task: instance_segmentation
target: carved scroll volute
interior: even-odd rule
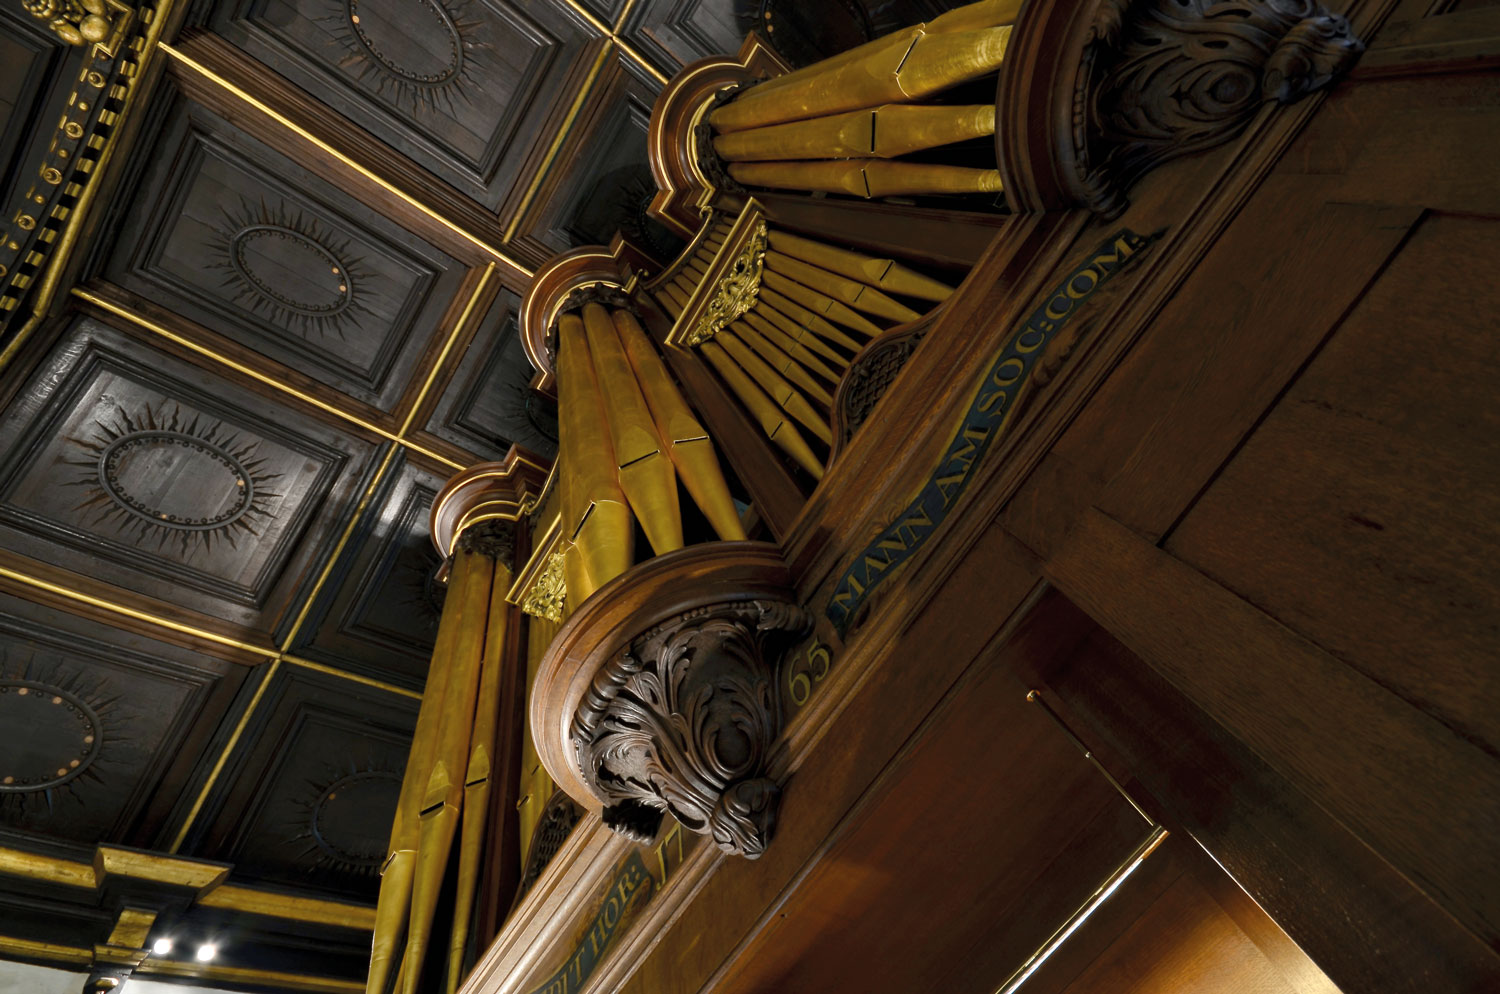
[[[609,827],[637,841],[650,841],[668,813],[690,830],[710,836],[723,851],[755,859],[773,836],[781,791],[773,771],[783,723],[777,684],[781,655],[810,628],[811,618],[794,603],[789,579],[776,547],[762,543],[728,542],[694,546],[645,562],[598,591],[560,631],[540,669],[532,701],[532,718],[543,762],[560,785],[582,803],[600,811]]]
[[[1326,86],[1349,70],[1364,48],[1344,18],[1313,0],[1068,0],[1028,4],[1012,40],[999,83],[997,151],[1009,201],[1019,210],[1042,210],[1079,204],[1111,218],[1125,210],[1127,190],[1146,172],[1174,158],[1220,145],[1238,135],[1267,101],[1288,104]]]

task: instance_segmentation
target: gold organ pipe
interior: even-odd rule
[[[831,407],[831,395],[803,366],[757,331],[753,326],[743,321],[736,321],[730,326],[736,338],[750,346],[776,372],[814,398],[826,409]]]
[[[673,298],[664,292],[658,292],[653,294],[653,298],[661,308],[665,311],[675,320],[680,316],[683,310],[682,306]]]
[[[841,302],[774,271],[766,270],[762,276],[763,287],[768,287],[790,299],[853,330],[871,337],[880,335],[884,330]],[[761,295],[769,301],[771,296],[763,290]]]
[[[771,297],[781,297],[773,291],[765,291],[751,312],[778,329],[801,346],[841,367],[847,365],[847,360],[828,344],[812,329],[811,324],[794,320],[772,303]],[[857,353],[860,346],[847,336],[834,330],[834,339]],[[816,317],[803,309],[797,308],[810,317]],[[784,298],[780,298],[783,304],[791,304]]]
[[[710,438],[670,376],[663,361],[634,315],[624,310],[615,310],[612,316],[627,356],[644,393],[653,418],[685,487],[722,540],[742,540],[747,537]]]
[[[850,159],[783,162],[738,162],[729,164],[728,171],[737,182],[750,186],[840,193],[868,199],[892,196],[942,194],[997,194],[1004,191],[998,170],[875,159]]]
[[[715,339],[704,343],[697,349],[717,370],[736,395],[760,424],[767,437],[818,481],[823,477],[823,467],[796,428],[784,415],[777,405],[767,396],[717,343]]]
[[[416,994],[441,890],[463,801],[463,777],[475,714],[475,700],[484,645],[486,616],[493,577],[493,560],[479,553],[466,551],[461,547],[455,557],[454,582],[459,623],[447,667],[449,671],[442,691],[443,711],[421,802],[416,870],[412,886],[412,907],[402,979],[402,994]]]
[[[831,444],[831,431],[826,420],[791,384],[760,357],[732,331],[725,331],[714,337],[742,368],[785,410],[826,444]]]
[[[927,25],[917,24],[872,40],[791,72],[765,80],[756,85],[755,90],[763,95],[791,84],[801,85],[809,80],[827,75],[848,65],[859,62],[878,62],[886,50],[897,49],[903,52],[909,50],[915,39],[927,29]],[[740,129],[726,126],[721,123],[724,118],[710,114],[709,119],[714,129],[721,133]],[[738,99],[748,99],[749,93]]]
[[[996,110],[994,104],[967,106],[889,104],[876,108],[729,133],[714,138],[714,149],[724,161],[769,161],[866,157],[887,158],[995,134]]]
[[[546,803],[551,796],[555,786],[542,763],[536,749],[533,730],[527,721],[523,735],[521,770],[520,798],[517,804],[518,811],[521,872],[525,871],[535,830]],[[539,665],[561,625],[546,618],[530,616],[527,625],[527,699],[529,699]]]
[[[838,382],[840,375],[831,368],[797,339],[768,319],[760,309],[751,309],[742,318],[769,343],[807,370],[834,384]],[[802,336],[812,339],[811,334],[804,331]]]
[[[574,544],[577,560],[567,579],[580,584],[578,589],[569,586],[569,597],[576,608],[595,590],[629,568],[633,560],[634,528],[632,514],[614,471],[615,463],[583,323],[578,313],[566,313],[559,317],[559,345],[556,365],[559,385],[559,430],[564,472],[571,476],[565,494],[571,506],[564,508],[563,537]]]
[[[408,922],[419,841],[418,820],[427,769],[444,716],[444,696],[453,644],[461,621],[457,607],[459,598],[454,596],[451,610],[445,603],[434,644],[432,658],[399,796],[390,842],[390,854],[382,871],[372,943],[371,965],[367,978],[367,994],[385,994],[386,984],[396,960],[399,940]]]
[[[831,342],[856,353],[864,346],[819,315],[770,288],[763,273],[763,284],[757,304],[758,308],[781,317],[771,319],[779,324],[789,323],[795,327],[803,328],[812,333],[809,343],[819,341],[819,345],[808,345],[825,356],[833,351],[824,342]]]
[[[583,318],[589,349],[604,404],[620,486],[657,555],[683,547],[682,523],[675,472],[661,438],[609,312],[597,302],[583,307]]]
[[[504,658],[510,609],[505,597],[512,583],[510,571],[504,564],[489,560],[492,581],[480,667],[479,687],[467,769],[462,792],[462,820],[454,915],[445,981],[447,994],[454,994],[460,979],[478,882],[481,857],[485,850],[485,830],[489,806],[502,678],[509,662]]]
[[[776,251],[767,251],[765,258],[766,265],[777,272],[863,311],[898,322],[917,320],[919,314],[880,291],[861,282],[842,277]]]
[[[778,251],[828,271],[863,282],[886,291],[937,302],[945,300],[954,291],[949,286],[915,271],[891,259],[876,258],[772,228],[768,233],[770,246]]]
[[[892,36],[894,43],[874,47],[861,56],[827,65],[818,64],[816,73],[772,87],[759,86],[711,113],[708,120],[717,132],[727,133],[874,107],[882,104],[913,102],[1000,68],[1012,28],[1008,26],[930,33],[918,30],[908,44],[902,44],[904,35]]]

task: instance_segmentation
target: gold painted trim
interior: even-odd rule
[[[384,439],[404,446],[457,470],[465,469],[463,465],[348,412],[332,404],[299,390],[249,366],[231,359],[202,344],[178,334],[150,319],[82,288],[75,287],[72,291],[74,296],[109,313],[125,319],[136,325],[285,394],[317,408]]]
[[[441,212],[425,204],[412,195],[397,187],[269,106],[251,94],[215,73],[169,43],[162,42],[159,47],[180,63],[332,157],[494,258],[504,263],[529,280],[533,274],[527,267],[448,218]]]
[[[162,959],[149,956],[137,969],[137,973],[197,979],[235,984],[280,987],[311,994],[363,994],[365,987],[363,983],[310,975]]]
[[[313,671],[332,675],[393,694],[416,700],[422,700],[422,693],[390,683],[289,654],[282,654],[281,659],[290,665]]]
[[[734,220],[712,260],[706,265],[704,277],[696,282],[681,312],[675,320],[665,339],[667,346],[686,347],[698,345],[712,338],[723,326],[753,305],[758,295],[768,235],[763,206],[752,196]]]
[[[101,877],[108,875],[129,877],[200,890],[222,883],[230,871],[229,865],[184,858],[173,858],[152,852],[101,845],[95,850],[94,867],[97,875]]]
[[[178,852],[239,739],[281,664],[282,659],[278,655],[269,666],[263,667],[263,676],[248,706],[236,725],[168,850],[171,854]]]
[[[345,902],[288,895],[231,884],[224,884],[207,893],[195,903],[201,906],[281,919],[370,931],[374,928],[375,908]]]
[[[421,409],[423,403],[440,373],[454,345],[467,325],[496,270],[494,263],[489,263],[481,274],[480,279],[464,308],[459,315],[442,348],[419,391],[397,434],[397,441],[403,440]]]
[[[547,476],[540,490],[533,496],[529,491],[521,496],[517,515],[505,520],[518,520],[520,516],[531,512],[545,496],[557,469],[556,460],[549,464],[528,458],[517,451],[514,455],[515,464],[523,464],[539,471],[546,471]],[[508,460],[503,463],[497,463],[493,469],[467,473],[464,478],[465,484],[487,479],[506,479],[513,475],[514,467]],[[434,521],[440,518],[446,505],[455,498],[457,490],[447,489],[429,514]],[[455,528],[453,541],[447,550],[437,550],[447,555],[452,555],[461,528]]]
[[[141,950],[145,945],[151,929],[157,918],[157,912],[127,907],[121,910],[107,942],[111,946],[124,947],[134,950]]]
[[[74,947],[7,936],[0,935],[0,953],[8,957],[13,957],[85,964],[91,965],[93,961],[93,949]]]
[[[504,232],[504,239],[508,242],[512,240],[535,196],[555,161],[563,144],[581,112],[593,87],[612,52],[613,37],[611,33],[574,97],[573,102],[556,132],[549,148],[534,174],[518,206]]]
[[[97,888],[99,879],[93,864],[52,857],[15,849],[0,847],[0,875],[14,876],[68,886],[92,889]]]
[[[278,654],[275,650],[234,639],[109,601],[4,567],[0,565],[0,578],[5,578],[52,593],[59,596],[164,628],[231,648],[244,650],[273,660]]]
[[[619,15],[615,20],[611,33],[613,35],[617,35],[622,30],[625,23],[637,3],[637,0],[626,0]]]
[[[282,644],[283,652],[294,643],[327,579],[337,564],[339,558],[366,511],[373,496],[385,479],[386,474],[393,462],[397,449],[393,445],[387,452],[351,515],[350,519],[303,604]]]
[[[576,0],[564,0],[565,4],[594,28],[602,36],[606,37],[623,51],[643,69],[661,84],[666,86],[668,78],[618,35],[617,31],[609,26]]]

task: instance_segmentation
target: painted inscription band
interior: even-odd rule
[[[1143,236],[1125,229],[1114,234],[1079,267],[1062,280],[1004,347],[975,393],[961,425],[933,473],[915,499],[897,515],[895,521],[853,560],[835,587],[824,612],[841,639],[873,590],[920,548],[946,516],[972,478],[972,470],[1004,428],[1026,382],[1045,346],[1088,298],[1159,235]]]
[[[669,819],[670,829],[651,851],[660,874],[649,871],[641,849],[636,848],[620,862],[605,897],[582,939],[562,966],[530,994],[573,994],[587,981],[601,962],[625,927],[656,893],[662,889],[682,863],[684,851],[681,825]],[[675,843],[675,860],[671,854]]]

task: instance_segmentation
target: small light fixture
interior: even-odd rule
[[[203,943],[196,949],[195,958],[201,962],[209,962],[216,958],[218,950],[216,945],[212,943]]]
[[[164,956],[171,953],[174,945],[172,939],[168,937],[160,937],[155,940],[152,946],[152,953],[159,956]]]

